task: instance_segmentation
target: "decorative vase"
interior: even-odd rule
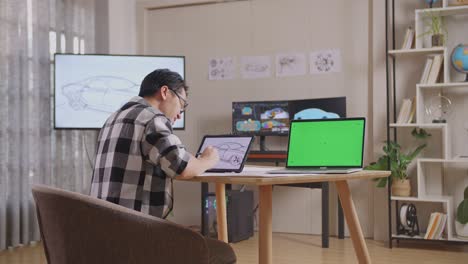
[[[444,35],[442,34],[435,34],[431,36],[432,43],[432,47],[439,47],[444,45]]]
[[[425,0],[427,4],[428,3],[429,4],[429,8],[433,8],[433,4],[437,2],[439,0]]]
[[[410,180],[408,179],[401,180],[399,179],[394,179],[392,182],[392,188],[391,186],[393,196],[400,196],[409,197],[411,194],[411,189]]]
[[[455,229],[456,233],[459,238],[464,240],[468,240],[468,224],[462,224],[457,221],[455,221]]]

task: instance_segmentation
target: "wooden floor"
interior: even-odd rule
[[[331,238],[329,249],[321,249],[320,236],[300,235],[275,233],[273,236],[273,260],[275,264],[333,263],[347,264],[348,263],[357,263],[354,253],[351,241],[349,238],[342,240]],[[392,263],[405,264],[468,264],[468,249],[466,246],[431,244],[426,243],[422,244],[411,244],[405,243],[398,247],[391,249],[387,248],[383,243],[367,239],[367,243],[373,263],[382,264]],[[11,250],[0,252],[0,264],[46,264],[44,255],[41,244],[33,246],[28,246]],[[239,264],[253,264],[258,262],[257,253],[257,235],[254,238],[234,244],[233,245],[237,255]]]

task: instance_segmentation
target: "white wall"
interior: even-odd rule
[[[370,75],[372,79],[373,92],[372,97],[373,127],[373,135],[372,139],[374,144],[373,152],[374,160],[380,155],[381,151],[380,147],[386,138],[386,78],[386,71],[385,60],[386,56],[385,45],[385,1],[372,0],[372,22],[371,39],[373,44],[372,61],[372,65],[373,71]],[[373,205],[374,215],[373,213],[374,226],[373,233],[376,240],[388,240],[388,208],[386,188],[380,189],[374,188],[374,195]]]
[[[109,23],[109,54],[136,54],[136,45],[137,41],[136,32],[136,0],[109,0],[108,5],[109,15],[108,19]]]
[[[370,83],[369,73],[369,1],[305,1],[256,0],[250,1],[149,11],[143,11],[144,7],[151,6],[150,0],[137,4],[137,21],[139,41],[139,53],[165,55],[186,55],[187,82],[191,86],[190,97],[190,106],[187,116],[187,130],[177,133],[192,151],[196,150],[202,135],[209,133],[224,133],[231,131],[231,101],[313,98],[337,96],[347,96],[348,116],[366,116],[370,113],[368,107]],[[208,58],[220,56],[232,56],[267,55],[274,59],[275,54],[285,52],[307,52],[328,48],[341,48],[343,60],[343,72],[327,75],[311,75],[283,78],[272,77],[267,79],[249,80],[236,79],[224,81],[207,81]],[[280,232],[320,233],[320,191],[314,190],[274,187],[273,229]],[[190,183],[176,183],[176,205],[174,221],[186,224],[199,224],[200,198],[199,185]],[[373,232],[373,188],[371,183],[366,181],[350,183],[365,236],[371,236]],[[332,224],[336,222],[336,194],[331,194],[331,204]],[[368,139],[365,146],[368,151],[372,151],[373,141]],[[271,143],[285,148],[286,139]],[[152,1],[154,6],[167,4],[160,1]]]

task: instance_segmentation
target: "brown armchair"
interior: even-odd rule
[[[40,185],[36,185],[31,189],[36,203],[38,218],[46,257],[49,264],[103,264],[110,263],[115,264],[124,263],[141,264],[157,263],[206,264],[215,262],[222,263],[235,263],[236,257],[229,245],[221,241],[206,239],[198,233],[182,226],[154,217],[105,201],[80,194]]]

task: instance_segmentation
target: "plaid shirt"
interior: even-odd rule
[[[165,218],[173,208],[173,194],[172,179],[185,169],[190,158],[189,154],[177,136],[173,134],[171,122],[163,113],[149,105],[143,98],[136,96],[108,118],[99,134],[97,151],[91,187],[91,195],[135,210],[155,216]]]

